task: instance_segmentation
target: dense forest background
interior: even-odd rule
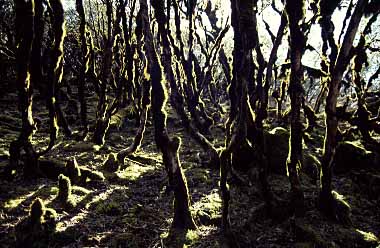
[[[352,247],[380,247],[380,41],[379,24],[380,2],[376,0],[171,0],[161,1],[149,0],[0,0],[0,246],[9,247]]]

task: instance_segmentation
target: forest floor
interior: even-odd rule
[[[176,239],[168,238],[173,214],[173,193],[166,191],[167,178],[161,158],[155,145],[152,124],[148,125],[141,148],[138,153],[127,158],[124,167],[116,173],[106,173],[101,167],[110,152],[117,152],[126,147],[132,142],[136,129],[135,125],[132,121],[118,130],[110,130],[104,147],[93,146],[90,142],[82,142],[60,136],[57,145],[44,159],[65,162],[68,158],[75,157],[80,165],[95,170],[103,172],[106,179],[102,182],[91,182],[85,185],[73,187],[73,198],[76,204],[75,208],[67,209],[54,200],[58,191],[58,182],[44,178],[27,181],[20,176],[11,181],[0,180],[0,247],[15,247],[15,226],[28,215],[31,203],[39,196],[48,207],[54,208],[58,215],[57,231],[49,246],[54,247],[182,247],[229,247],[262,247],[379,247],[380,229],[380,198],[372,199],[363,191],[363,187],[356,183],[351,173],[344,173],[333,177],[333,188],[343,195],[352,208],[352,217],[353,227],[347,227],[327,218],[316,209],[315,204],[319,188],[317,181],[302,173],[301,178],[305,193],[306,213],[304,219],[284,218],[272,219],[266,216],[258,184],[247,179],[237,184],[230,180],[231,196],[230,215],[234,240],[232,245],[220,234],[221,208],[221,200],[218,187],[219,171],[208,166],[202,150],[184,131],[175,115],[171,114],[168,119],[169,133],[182,136],[182,145],[180,149],[180,157],[187,180],[191,198],[192,212],[198,227],[196,231],[189,231]],[[8,163],[10,142],[18,136],[20,124],[19,114],[17,108],[17,94],[7,93],[0,97],[0,171]],[[287,176],[279,174],[270,174],[269,181],[275,195],[282,199],[288,199],[289,183]],[[46,145],[48,137],[47,128],[41,128],[34,137],[33,144],[39,149]],[[43,101],[35,100],[34,110],[43,122],[42,127],[47,126],[47,116]],[[222,145],[224,141],[224,131],[219,127],[213,127],[212,132],[215,144]],[[319,138],[319,143],[307,147],[305,153],[313,153],[319,157],[323,141]]]

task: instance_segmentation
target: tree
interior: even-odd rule
[[[337,143],[338,119],[336,115],[336,110],[337,100],[343,76],[349,62],[349,55],[361,20],[364,13],[364,10],[369,1],[365,0],[359,0],[353,12],[342,43],[335,61],[330,61],[330,72],[331,74],[328,80],[328,94],[326,100],[325,113],[326,111],[326,132],[324,142],[324,150],[322,160],[322,169],[321,178],[322,186],[319,198],[319,205],[320,209],[329,215],[336,216],[342,213],[337,210],[338,200],[333,196],[331,183],[332,177],[332,166]]]
[[[21,114],[22,124],[22,129],[18,138],[10,144],[9,152],[10,154],[10,164],[9,169],[11,170],[18,167],[21,157],[21,151],[24,150],[26,158],[25,160],[29,162],[28,166],[24,166],[24,172],[26,176],[31,176],[38,172],[39,167],[37,154],[32,145],[31,142],[32,137],[35,130],[35,124],[33,120],[32,103],[32,90],[30,82],[30,69],[32,45],[34,36],[34,0],[25,1],[21,0],[15,0],[16,14],[15,24],[16,32],[16,45],[17,49],[16,53],[17,73],[17,80],[16,82],[18,90],[19,104],[19,110]]]
[[[189,194],[185,177],[182,171],[178,153],[181,143],[181,139],[178,137],[170,138],[168,132],[166,125],[166,119],[167,115],[164,109],[167,101],[167,92],[163,74],[161,64],[156,53],[153,37],[150,27],[147,0],[140,0],[140,9],[138,18],[141,18],[143,28],[145,47],[148,60],[149,73],[150,75],[152,86],[152,106],[155,134],[155,139],[157,146],[162,153],[164,164],[169,175],[172,180],[172,185],[174,189],[175,198],[174,203],[174,211],[173,228],[184,229],[195,229],[196,227],[189,208]],[[155,1],[150,2],[157,12],[162,6]]]
[[[285,6],[288,18],[290,33],[291,72],[290,77],[289,91],[291,102],[290,122],[291,122],[290,128],[291,132],[290,141],[289,154],[287,162],[287,172],[290,180],[293,206],[296,215],[302,215],[304,212],[304,197],[298,174],[302,164],[302,126],[300,118],[300,111],[303,100],[304,90],[302,84],[303,76],[303,72],[301,60],[305,47],[305,38],[300,26],[301,21],[303,20],[304,6],[304,1],[300,0],[295,1],[287,1]]]

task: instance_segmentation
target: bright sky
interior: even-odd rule
[[[280,15],[273,10],[270,6],[261,10],[261,4],[259,8],[258,22],[258,26],[262,45],[262,49],[265,57],[268,58],[272,45],[262,20],[264,18],[266,22],[270,25],[272,33],[276,35],[280,20]],[[218,26],[224,26],[227,19],[230,15],[230,0],[215,0],[210,2],[218,9],[216,13],[219,18]],[[321,39],[320,28],[318,24],[315,24],[312,28],[308,38],[308,43],[319,51],[321,50]],[[346,8],[334,12],[332,19],[334,23],[336,32],[335,35],[336,40],[338,39],[342,26],[344,17],[346,13]],[[314,52],[307,51],[303,59],[303,63],[306,65],[318,68],[320,66],[318,54]],[[279,49],[279,59],[278,63],[282,63],[285,59],[288,50],[287,43],[285,42],[286,37],[284,37],[283,43]],[[233,33],[231,28],[224,39],[225,43],[225,48],[229,53],[232,49]],[[75,0],[62,0],[65,8],[75,8]],[[205,15],[202,18],[203,24],[211,28],[208,19]],[[276,4],[279,9],[282,10],[283,6],[280,0],[276,0]],[[186,34],[186,28],[187,24],[186,20],[183,20],[183,33]],[[209,0],[198,0],[206,6]],[[204,32],[199,32],[200,36],[204,38]],[[306,15],[311,15],[311,13],[306,12]],[[377,61],[379,60],[376,56]]]

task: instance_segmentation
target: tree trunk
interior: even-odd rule
[[[302,84],[303,76],[303,70],[301,61],[305,46],[305,38],[300,28],[299,23],[303,21],[304,4],[302,0],[297,0],[293,1],[287,1],[285,6],[288,17],[290,32],[291,71],[289,88],[291,103],[291,111],[290,115],[291,129],[289,153],[287,163],[287,171],[291,185],[292,203],[294,212],[296,216],[303,215],[305,210],[304,207],[304,197],[299,178],[299,171],[302,165],[302,124],[300,118],[300,113],[304,92]]]
[[[195,229],[196,227],[190,211],[190,207],[189,194],[186,179],[182,171],[178,153],[181,142],[180,138],[176,137],[170,139],[166,126],[166,121],[167,115],[164,109],[165,109],[167,100],[167,90],[165,84],[161,65],[155,50],[152,33],[150,27],[147,0],[140,0],[140,10],[138,18],[142,19],[144,30],[144,35],[145,47],[148,60],[149,72],[152,84],[152,107],[155,132],[155,139],[157,146],[162,153],[164,163],[169,175],[172,179],[172,183],[174,190],[175,197],[174,202],[174,215],[172,227],[178,229]],[[158,3],[158,1],[152,1],[151,3],[154,9],[162,13],[163,9],[163,5]]]
[[[52,28],[54,33],[54,43],[52,53],[52,63],[51,70],[49,73],[49,77],[47,93],[47,106],[49,111],[50,127],[50,140],[47,149],[41,152],[40,155],[46,154],[48,152],[52,149],[58,136],[59,129],[58,122],[60,120],[69,135],[71,132],[68,127],[62,112],[60,108],[59,102],[57,98],[57,90],[61,82],[63,71],[63,44],[65,36],[65,30],[64,11],[63,6],[61,0],[49,0],[53,11],[54,16],[52,24]]]
[[[31,143],[32,138],[35,127],[32,110],[32,94],[30,78],[30,68],[32,45],[34,34],[34,1],[15,0],[16,14],[15,24],[16,30],[16,45],[17,49],[16,53],[17,71],[17,83],[19,102],[19,109],[21,114],[22,124],[22,130],[17,140],[11,142],[9,150],[10,156],[10,170],[7,174],[11,175],[12,170],[18,168],[21,157],[21,152],[22,148],[26,152],[24,161],[28,161],[27,166],[25,163],[24,168],[25,176],[29,177],[35,175],[39,171],[38,157]]]
[[[196,142],[210,155],[211,159],[211,164],[218,168],[219,166],[219,156],[215,148],[209,140],[202,134],[198,131],[196,127],[188,116],[184,108],[184,96],[181,94],[175,78],[174,73],[172,66],[172,55],[170,47],[169,37],[170,37],[168,30],[165,29],[166,18],[164,10],[163,3],[160,3],[160,6],[156,6],[155,10],[155,14],[158,24],[158,31],[162,41],[163,50],[161,60],[167,80],[168,80],[171,88],[171,93],[170,97],[171,103],[177,113],[180,117],[185,129]],[[177,74],[179,78],[181,74],[181,64],[177,62]],[[173,1],[175,13],[178,11],[177,7]],[[180,40],[180,44],[182,44],[182,40]],[[183,45],[179,46],[183,48]],[[175,25],[179,25],[178,23]]]
[[[85,138],[88,132],[87,109],[87,103],[85,95],[86,81],[86,76],[87,76],[90,64],[90,50],[93,49],[90,35],[91,35],[89,30],[87,30],[86,22],[86,18],[82,0],[76,0],[76,5],[77,11],[79,15],[80,21],[80,25],[79,29],[81,42],[82,56],[81,63],[82,61],[82,67],[80,70],[80,74],[78,84],[78,93],[80,105],[80,115],[83,128],[83,138]],[[88,48],[88,43],[90,43],[90,48]]]
[[[335,207],[334,199],[332,193],[332,187],[331,183],[332,177],[332,170],[331,168],[333,161],[337,143],[336,139],[337,135],[338,120],[336,114],[336,109],[337,99],[339,94],[340,84],[342,80],[344,72],[347,66],[349,54],[351,50],[356,33],[363,15],[364,9],[368,2],[368,0],[359,0],[353,13],[341,47],[334,67],[332,71],[331,80],[328,85],[329,90],[328,93],[325,110],[326,114],[326,130],[324,146],[324,151],[322,159],[322,171],[321,175],[322,189],[321,188],[319,203],[322,210],[328,213],[334,212]]]

